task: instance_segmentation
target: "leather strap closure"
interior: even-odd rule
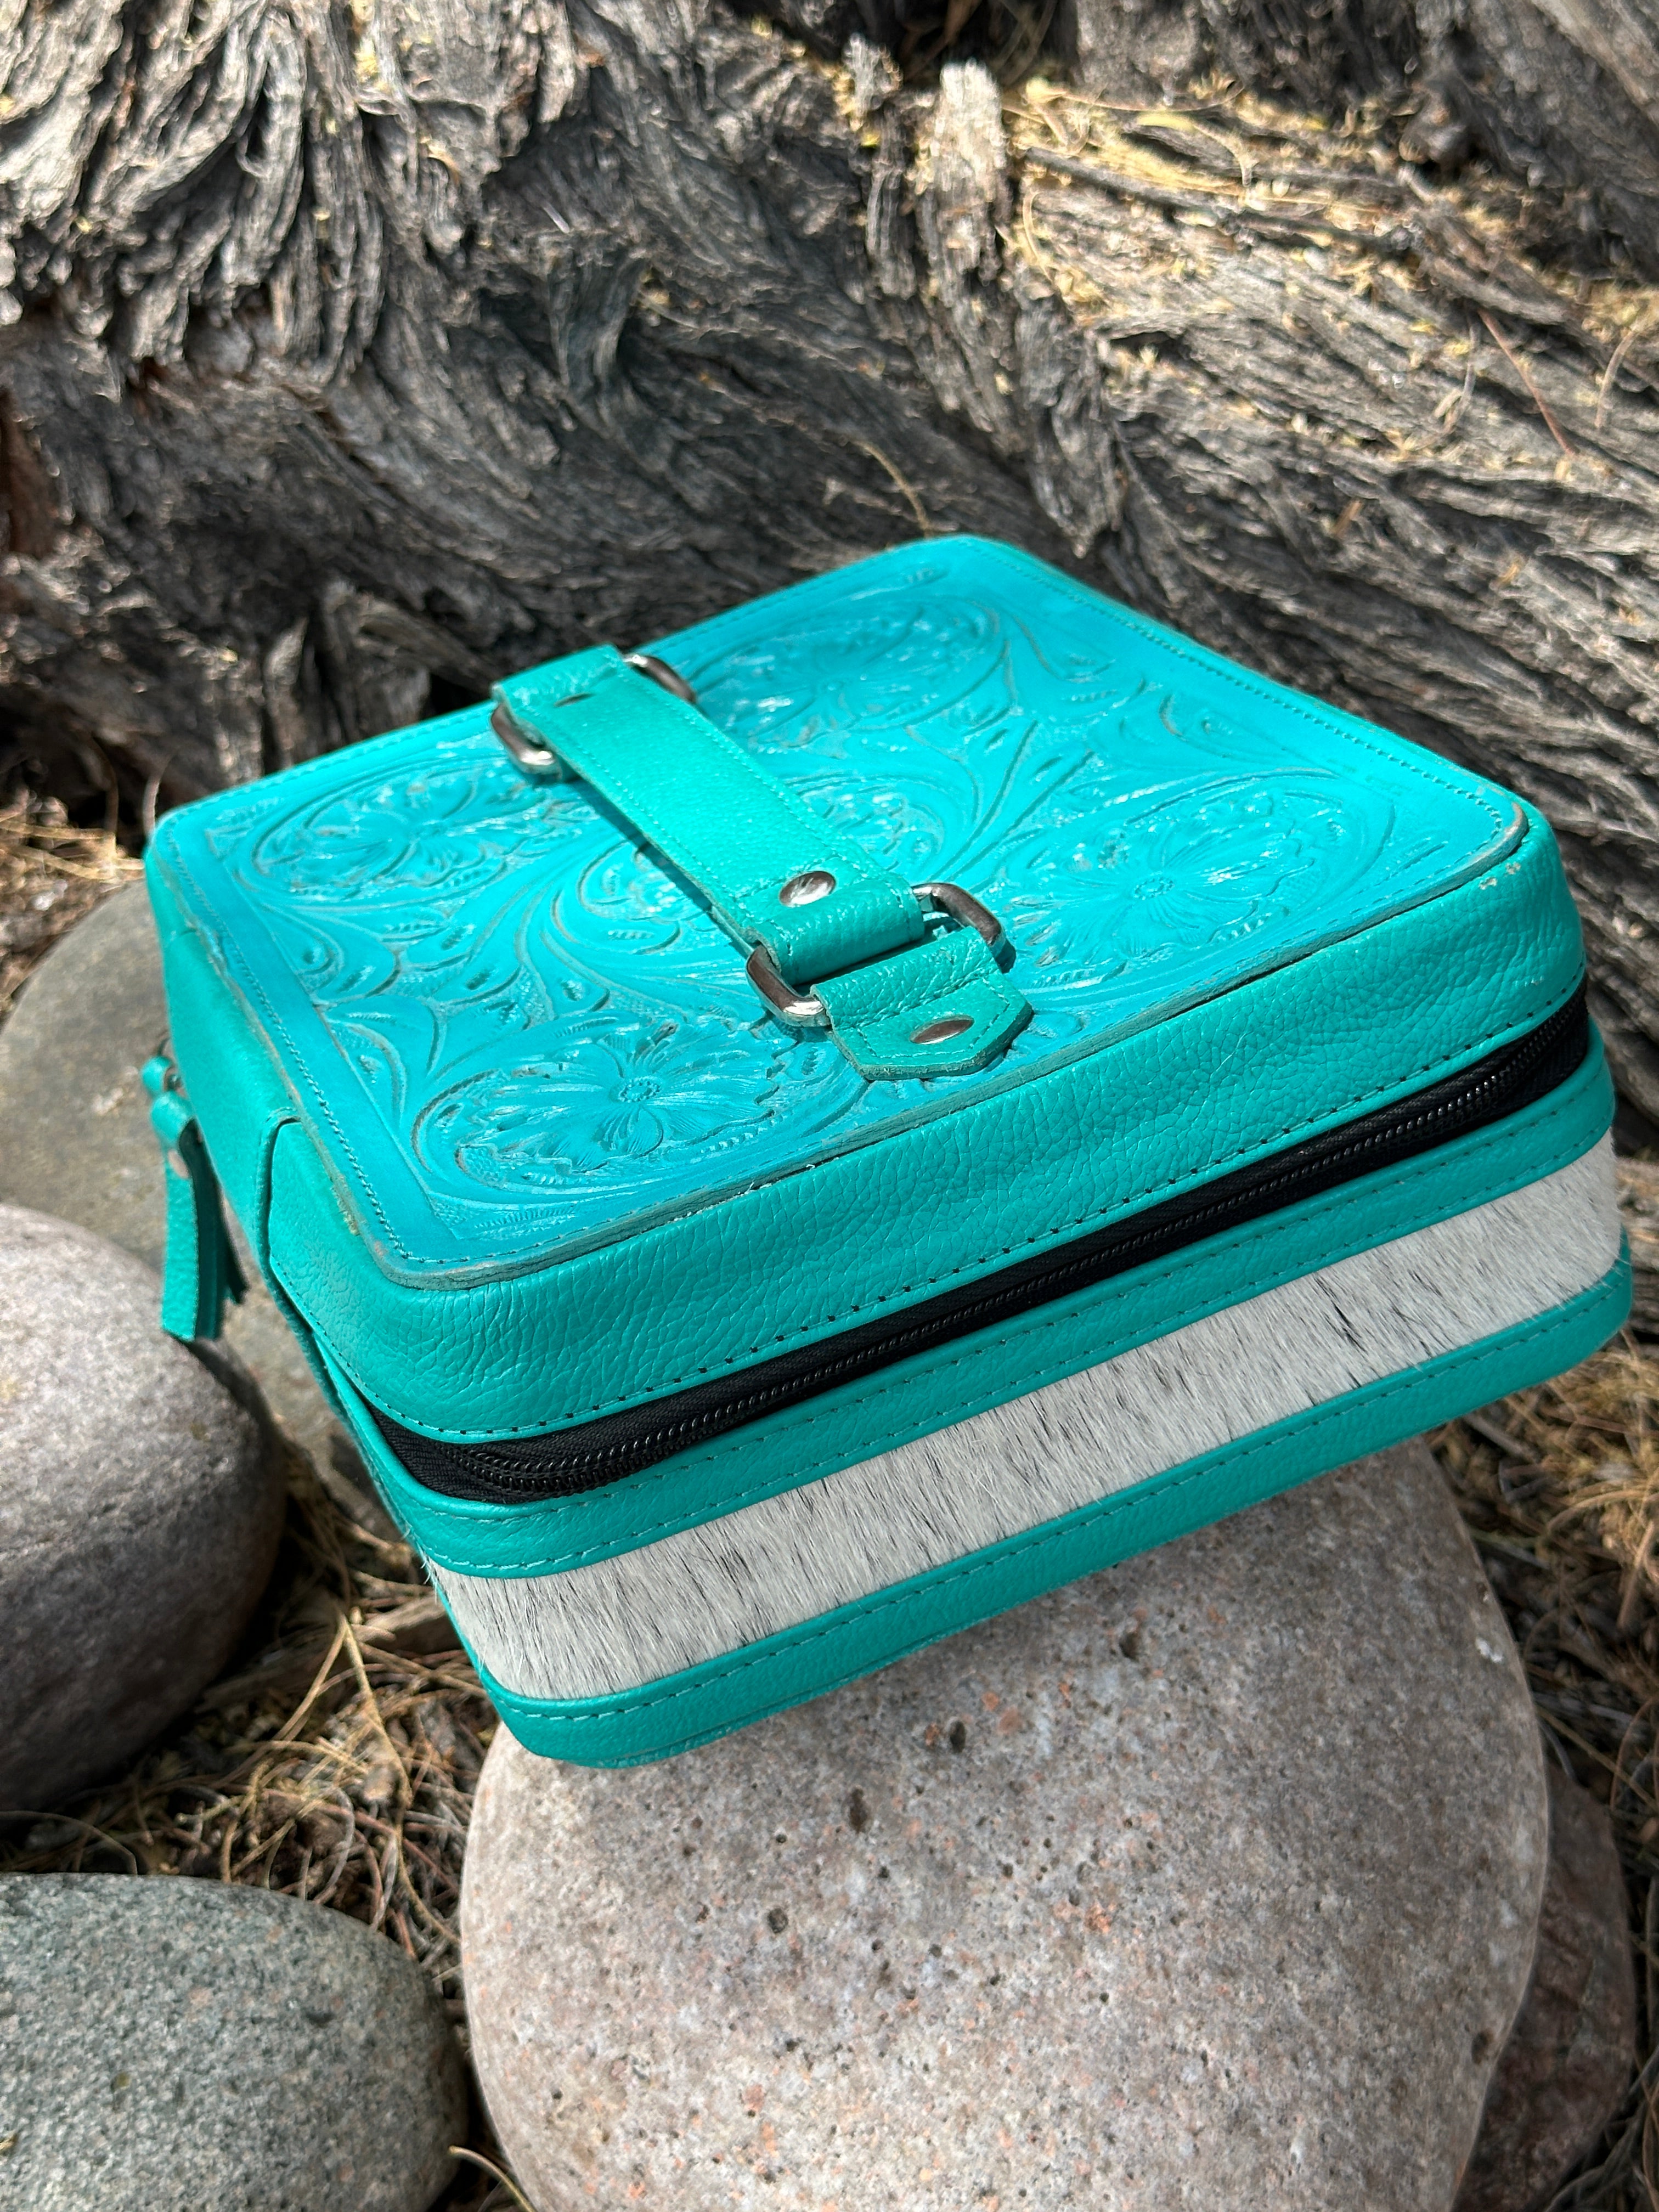
[[[226,1301],[240,1303],[247,1286],[224,1219],[219,1184],[192,1109],[179,1087],[173,1064],[163,1054],[149,1060],[141,1073],[153,1100],[150,1114],[166,1167],[167,1217],[161,1325],[164,1331],[185,1341],[220,1336]]]
[[[939,908],[836,830],[702,714],[670,669],[635,665],[606,645],[533,669],[496,685],[495,726],[519,764],[532,775],[571,775],[592,786],[690,884],[723,928],[750,952],[750,974],[775,1013],[789,1022],[823,1021],[860,1072],[872,1079],[969,1073],[995,1058],[1030,1018],[1030,1009],[975,927],[940,926]]]

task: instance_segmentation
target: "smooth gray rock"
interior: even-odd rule
[[[0,2173],[0,2198],[34,2212],[423,2212],[453,2171],[447,2147],[462,2139],[467,2106],[460,2061],[445,2017],[419,1970],[398,1948],[341,1914],[268,1892],[176,1878],[42,1875],[0,1878],[0,2135],[12,2141]]]
[[[529,2196],[541,2206],[639,2201],[684,2212],[795,2205],[859,2211],[1093,2206],[1210,2212],[1288,2203],[1334,2212],[1446,2212],[1474,2140],[1486,2087],[1528,1980],[1546,1861],[1546,1796],[1531,1702],[1502,1617],[1433,1462],[1416,1444],[1370,1459],[975,1630],[811,1705],[651,1769],[607,1773],[535,1759],[501,1732],[482,1776],[462,1896],[464,1960],[475,2059],[493,2120]]]
[[[140,880],[117,891],[66,933],[26,983],[0,1033],[0,1202],[28,1207],[88,1227],[160,1269],[165,1243],[165,1189],[139,1070],[165,1039],[167,1024],[158,946],[145,887]]]
[[[58,1216],[93,1230],[160,1270],[165,1253],[165,1181],[140,1070],[167,1036],[168,1024],[159,949],[145,886],[138,882],[119,890],[65,935],[30,978],[0,1034],[0,1200]],[[245,1241],[241,1251],[250,1287],[244,1303],[227,1312],[224,1340],[256,1380],[267,1406],[340,1502],[384,1538],[398,1533],[368,1492],[369,1482],[278,1308],[261,1285]]]
[[[197,1356],[159,1331],[157,1276],[139,1261],[82,1229],[15,1206],[0,1206],[0,1807],[38,1808],[102,1777],[185,1710],[232,1654],[268,1578],[281,1530],[283,1489],[270,1434]]]

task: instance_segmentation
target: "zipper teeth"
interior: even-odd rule
[[[1468,1120],[1495,1090],[1506,1088],[1548,1052],[1576,1011],[1575,1000],[1512,1047],[1510,1054],[1458,1096],[1274,1176],[1251,1188],[1253,1203],[1322,1173],[1444,1123]],[[781,1398],[800,1395],[793,1381],[769,1386],[724,1404],[563,1461],[553,1481],[514,1469],[491,1469],[488,1480],[500,1486],[534,1492],[540,1497],[592,1486],[583,1477],[621,1460],[634,1461],[641,1451],[662,1457],[662,1446],[690,1443],[711,1427],[723,1430],[760,1414]],[[945,1315],[896,1328],[880,1349],[885,1358],[904,1357],[944,1331],[963,1335],[994,1319],[995,1308],[1018,1297],[1039,1304],[1060,1293],[1049,1288],[1089,1269],[1095,1257],[1060,1254],[1048,1267],[1011,1287],[993,1290]],[[872,1348],[827,1362],[813,1376],[814,1395],[871,1357]],[[1234,1210],[1237,1200],[1225,1198],[1199,1208],[1182,1221],[1188,1230]],[[1147,1231],[1125,1239],[1112,1256],[1121,1258],[1158,1239],[1159,1231]],[[472,1448],[474,1465],[488,1453],[488,1446]]]

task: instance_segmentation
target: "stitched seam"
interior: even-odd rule
[[[798,1468],[783,1482],[761,1482],[714,1504],[695,1516],[676,1515],[631,1532],[627,1542],[602,1543],[521,1561],[525,1568],[553,1571],[594,1558],[639,1548],[654,1537],[724,1517],[745,1504],[799,1487],[823,1473],[837,1471],[848,1462],[841,1453],[831,1452]],[[1037,1314],[1012,1322],[1000,1334],[927,1370],[928,1380],[961,1370],[1005,1349],[1011,1340],[1036,1339],[1042,1332],[1058,1329],[1077,1316]],[[1443,1214],[1384,1242],[1393,1243],[1527,1188],[1585,1157],[1600,1138],[1516,1184],[1499,1176],[1470,1196],[1465,1194],[1453,1213]],[[668,1462],[638,1481],[638,1491],[682,1477],[691,1469],[714,1467],[748,1449],[745,1437],[727,1437],[696,1460]],[[905,1390],[914,1377],[886,1380],[830,1409],[804,1416],[791,1426],[792,1436],[853,1410],[863,1412],[885,1397]],[[1190,1300],[1144,1341],[1159,1340],[1212,1312],[1231,1310],[1228,1300],[1208,1297]],[[1327,1246],[1322,1258],[1295,1270],[1268,1289],[1310,1278],[1363,1250],[1379,1249],[1368,1240],[1356,1239],[1346,1245]],[[1010,1391],[1005,1403],[1080,1370],[1080,1366],[1065,1363],[1027,1370],[1021,1388]],[[1090,1320],[1099,1319],[1136,1297],[1139,1286],[1121,1286],[1087,1309]],[[598,1491],[556,1503],[562,1518],[579,1510],[604,1494]],[[1332,1206],[1323,1223],[1328,1226],[1363,1201],[1357,1196],[1348,1196]],[[547,1501],[536,1501],[534,1506],[496,1508],[506,1512],[545,1509]],[[1559,1108],[1550,1118],[1559,1118],[1566,1109]],[[459,1573],[473,1571],[453,1567],[447,1571]],[[1081,1365],[1103,1364],[1085,1359]]]
[[[559,1716],[565,1724],[600,1723],[699,1695],[714,1683],[727,1680],[757,1666],[769,1665],[911,1601],[912,1589],[902,1587],[860,1608],[853,1619],[821,1626],[802,1623],[803,1634],[789,1630],[776,1632],[790,1641],[705,1675],[699,1682],[639,1698],[602,1713],[568,1713]],[[975,1559],[927,1579],[928,1590],[944,1589],[1000,1569],[1010,1559],[1066,1541],[1073,1534],[1137,1507],[1145,1501],[1133,1494],[1115,1496],[1066,1517],[1070,1525],[1057,1528],[1052,1522],[1028,1535],[1002,1540],[996,1559]],[[1335,1416],[1369,1389],[1379,1390],[1413,1370],[1406,1369],[1376,1384],[1322,1403],[1276,1426],[1273,1436],[1233,1450],[1223,1446],[1224,1457],[1170,1482],[1155,1494],[1161,1500],[1217,1474],[1237,1472],[1254,1459],[1283,1448],[1287,1437]],[[1503,1332],[1500,1349],[1517,1348],[1558,1328],[1580,1303],[1591,1300],[1617,1271],[1617,1264],[1599,1281],[1516,1333]],[[1487,1337],[1432,1363],[1437,1375],[1449,1374],[1486,1355],[1494,1346]],[[562,1700],[535,1700],[508,1690],[507,1695],[526,1705],[557,1706]],[[930,1631],[906,1650],[938,1640]],[[869,1670],[865,1663],[842,1680],[854,1679]],[[880,1663],[888,1664],[906,1654],[900,1650]]]
[[[1196,1174],[1216,1178],[1245,1157],[1301,1134],[1318,1121],[1364,1106],[1383,1091],[1431,1074],[1490,1043],[1504,1030],[1530,1026],[1546,1017],[1533,1008],[1401,1076],[1395,1076],[1344,1102],[1326,1107],[1277,1131],[1260,1134],[1230,1153],[1195,1168],[1191,1164],[1162,1180],[1068,1220],[915,1282],[900,1285],[656,1384],[509,1427],[447,1430],[438,1433],[434,1441],[489,1442],[541,1434],[551,1427],[640,1403],[714,1373],[726,1371],[775,1345],[781,1345],[946,1283],[1121,1210],[1126,1217]],[[421,1431],[420,1418],[365,1392],[392,1419]],[[1042,1083],[1073,1072],[1066,1066],[1023,1088],[1024,1095],[1040,1095]],[[1577,979],[1548,1012],[1566,1004],[1577,987]]]

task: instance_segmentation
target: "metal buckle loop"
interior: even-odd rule
[[[532,775],[554,776],[562,772],[557,750],[537,742],[518,724],[505,704],[497,704],[490,715],[491,729],[518,766]],[[677,671],[656,656],[639,652],[623,656],[627,664],[677,698],[696,706],[696,692]],[[578,692],[559,704],[569,704],[587,695]]]
[[[799,994],[786,982],[763,947],[757,944],[745,963],[745,974],[761,997],[782,1021],[798,1027],[825,1025],[830,1018],[828,1010],[817,993]],[[994,954],[1005,940],[1001,925],[985,906],[957,884],[930,881],[911,886],[915,896],[927,907],[974,929]]]

